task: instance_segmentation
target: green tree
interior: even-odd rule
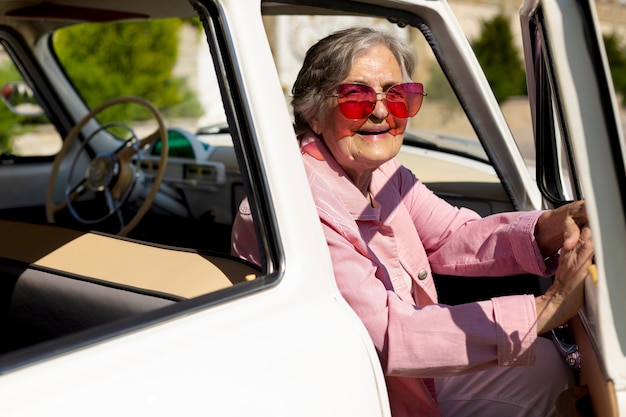
[[[0,103],[0,153],[11,153],[12,149],[12,138],[24,130],[23,125],[29,122],[28,117],[19,116],[13,113],[4,103]],[[0,66],[0,87],[4,86],[7,82],[23,81],[21,76],[11,61],[7,61]]]
[[[622,95],[622,105],[626,105],[626,49],[617,34],[613,33],[607,35],[603,35],[603,38],[611,74],[613,81],[615,90]]]
[[[187,86],[184,79],[174,77],[172,71],[176,62],[178,53],[178,37],[174,36],[183,23],[181,19],[164,19],[145,22],[133,22],[109,24],[88,24],[72,26],[56,32],[54,40],[55,50],[70,77],[88,105],[92,108],[111,98],[128,95],[140,96],[148,100],[168,116],[199,116],[199,103]],[[118,110],[114,109],[106,114],[106,120],[123,120],[128,117],[135,119],[144,119],[148,114],[136,106],[121,106]],[[183,105],[191,102],[190,106]]]
[[[526,94],[525,73],[518,51],[513,42],[513,38],[508,19],[502,15],[497,15],[491,20],[481,22],[481,34],[479,38],[472,42],[473,49],[497,100],[502,102],[511,96]]]
[[[428,81],[428,88],[427,92],[429,96],[429,100],[437,100],[451,108],[458,106],[458,100],[448,80],[441,69],[438,65],[432,65],[431,70],[430,77]]]

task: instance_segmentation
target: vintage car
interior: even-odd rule
[[[624,139],[594,3],[590,0],[525,0],[519,10],[528,93],[510,114],[496,99],[452,7],[444,0],[83,0],[0,0],[0,114],[0,300],[0,416],[164,415],[275,416],[390,416],[389,401],[378,355],[361,321],[344,301],[335,284],[330,256],[311,196],[292,125],[289,92],[306,48],[326,34],[344,26],[367,25],[390,31],[415,46],[419,59],[417,75],[428,93],[421,111],[412,121],[399,160],[442,198],[485,215],[505,211],[551,208],[584,197],[595,242],[595,269],[587,279],[585,307],[554,338],[578,372],[578,385],[557,399],[560,415],[626,416],[626,279],[626,258],[617,249],[626,247],[626,179]],[[542,292],[551,279],[525,276],[513,279],[436,277],[442,303],[454,304],[503,294]],[[245,196],[251,204],[264,265],[251,265],[230,255],[231,228],[236,210]],[[537,151],[523,156],[522,142]]]

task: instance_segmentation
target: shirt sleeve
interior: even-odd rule
[[[454,207],[436,195],[426,187],[409,171],[405,169],[401,171],[401,187],[403,187],[404,203],[409,211],[426,252],[433,271],[442,274],[464,276],[501,276],[528,273],[547,276],[554,272],[554,268],[547,268],[534,236],[534,230],[538,219],[543,211],[525,211],[500,213],[482,218],[475,212],[467,209]]]
[[[377,278],[375,274],[376,266],[368,256],[360,252],[341,231],[346,229],[322,220],[333,263],[336,281],[343,296],[364,323],[378,351],[386,374],[397,376],[432,377],[458,374],[497,365],[524,365],[534,362],[534,343],[536,339],[534,300],[533,296],[513,296],[457,306],[432,305],[421,308],[401,300],[393,291],[390,285]]]

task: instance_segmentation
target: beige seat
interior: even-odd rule
[[[53,225],[0,220],[0,236],[11,237],[0,240],[0,321],[4,341],[0,347],[3,352],[168,306],[180,301],[223,289],[255,278],[259,272],[255,267],[229,256],[217,254],[202,254],[195,251],[149,245],[116,236],[80,232]]]

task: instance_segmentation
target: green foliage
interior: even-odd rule
[[[511,96],[526,94],[525,73],[518,51],[513,42],[513,38],[508,19],[502,15],[497,15],[492,20],[482,21],[481,26],[482,30],[479,39],[475,40],[472,45],[478,60],[482,67],[488,81],[498,101],[502,102]]]
[[[11,153],[12,147],[12,137],[13,137],[23,130],[21,124],[26,118],[15,114],[7,107],[5,103],[0,102],[0,153]],[[0,87],[8,82],[21,81],[22,77],[14,66],[11,61],[7,61],[0,66]]]
[[[181,19],[165,19],[146,22],[136,22],[109,24],[84,24],[72,26],[56,32],[54,40],[55,49],[69,76],[91,109],[111,98],[130,95],[140,96],[151,102],[167,116],[198,116],[200,112],[199,102],[186,85],[185,80],[172,76],[178,53],[178,30],[183,23]],[[138,120],[145,119],[147,114],[136,106],[124,106],[107,112],[106,119],[102,121],[133,119]],[[191,101],[192,105],[183,105],[185,101]],[[179,112],[182,107],[183,115]]]
[[[603,38],[614,86],[616,92],[622,95],[622,105],[626,105],[626,49],[618,36],[614,32],[613,34],[603,35]]]

